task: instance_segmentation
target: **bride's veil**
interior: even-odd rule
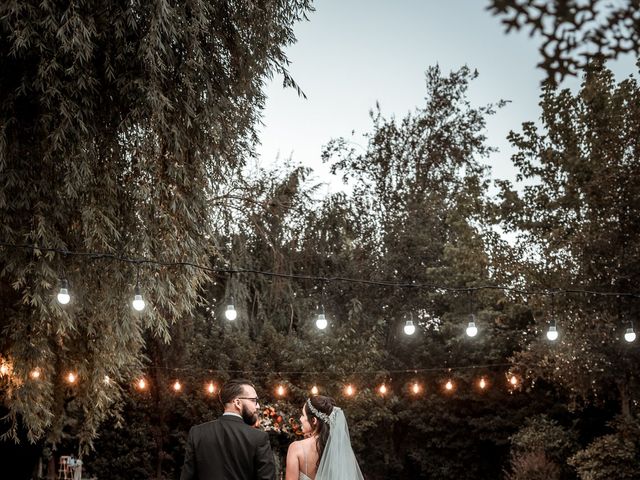
[[[364,480],[351,446],[348,428],[345,416],[342,410],[334,406],[329,419],[330,432],[321,458],[316,476],[316,480]]]

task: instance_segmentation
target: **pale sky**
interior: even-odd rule
[[[320,157],[322,148],[330,139],[345,136],[365,146],[360,134],[371,131],[369,112],[378,100],[385,116],[394,115],[399,119],[422,103],[426,92],[424,74],[428,66],[438,63],[445,74],[464,65],[477,69],[481,75],[470,86],[469,97],[473,105],[482,105],[504,99],[512,101],[487,121],[488,143],[501,149],[487,161],[492,167],[492,177],[513,179],[514,173],[510,160],[511,150],[505,137],[510,129],[519,129],[521,122],[539,119],[538,99],[540,82],[545,74],[535,67],[539,60],[536,41],[523,32],[506,35],[498,19],[485,10],[487,1],[481,0],[318,0],[308,22],[299,23],[294,29],[298,42],[286,50],[291,63],[290,72],[309,98],[299,98],[293,89],[282,89],[282,78],[276,78],[267,88],[268,95],[260,137],[259,166],[269,167],[277,159],[292,157],[293,162],[314,168],[320,181],[329,182],[331,192],[342,188],[338,179],[332,179]],[[634,60],[627,57],[612,66],[619,80],[634,72]],[[562,85],[574,88],[580,83],[574,79]]]

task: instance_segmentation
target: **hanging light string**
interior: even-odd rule
[[[526,296],[551,296],[558,293],[571,294],[579,294],[609,297],[623,297],[640,298],[640,292],[601,291],[578,288],[550,288],[539,290],[526,289],[519,287],[503,285],[489,285],[491,284],[459,287],[429,283],[407,282],[362,279],[339,276],[316,276],[307,274],[285,273],[274,272],[249,268],[223,268],[206,266],[187,261],[167,261],[145,258],[133,258],[111,253],[70,251],[62,249],[23,244],[16,244],[0,241],[0,246],[10,248],[25,249],[33,251],[58,253],[62,255],[88,257],[93,260],[106,259],[132,264],[139,266],[143,264],[171,267],[189,267],[216,274],[236,274],[243,273],[290,279],[329,283],[339,282],[396,288],[427,289],[457,293],[472,292],[486,290],[499,290]]]

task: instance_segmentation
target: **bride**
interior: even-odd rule
[[[303,406],[300,420],[303,432],[307,438],[292,443],[289,448],[286,463],[286,475],[285,480],[364,480],[352,449],[346,419],[342,410],[336,406],[333,399],[325,396],[313,396],[307,400]]]

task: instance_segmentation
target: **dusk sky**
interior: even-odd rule
[[[341,188],[339,180],[330,178],[320,158],[322,148],[331,138],[346,136],[366,147],[361,135],[371,130],[370,110],[378,100],[385,116],[394,115],[399,119],[422,103],[426,92],[424,74],[428,66],[438,64],[445,73],[464,65],[477,69],[481,76],[471,84],[469,96],[473,105],[482,105],[503,99],[512,101],[490,119],[487,126],[488,143],[501,149],[489,159],[494,178],[513,178],[514,172],[509,158],[511,151],[505,137],[510,129],[518,128],[523,121],[536,120],[539,115],[538,100],[540,82],[545,74],[535,66],[539,61],[537,41],[524,32],[505,34],[498,19],[485,10],[488,2],[477,0],[347,0],[322,0],[317,2],[308,22],[299,23],[295,29],[298,42],[286,51],[291,62],[290,71],[307,96],[306,100],[298,96],[293,89],[282,89],[282,78],[276,77],[267,88],[268,99],[263,119],[259,165],[268,168],[278,157],[282,160],[291,156],[294,163],[313,167],[321,181],[329,182],[333,191]],[[629,56],[611,65],[620,80],[634,72],[633,60]],[[580,84],[576,79],[569,79],[562,86],[573,88]]]

